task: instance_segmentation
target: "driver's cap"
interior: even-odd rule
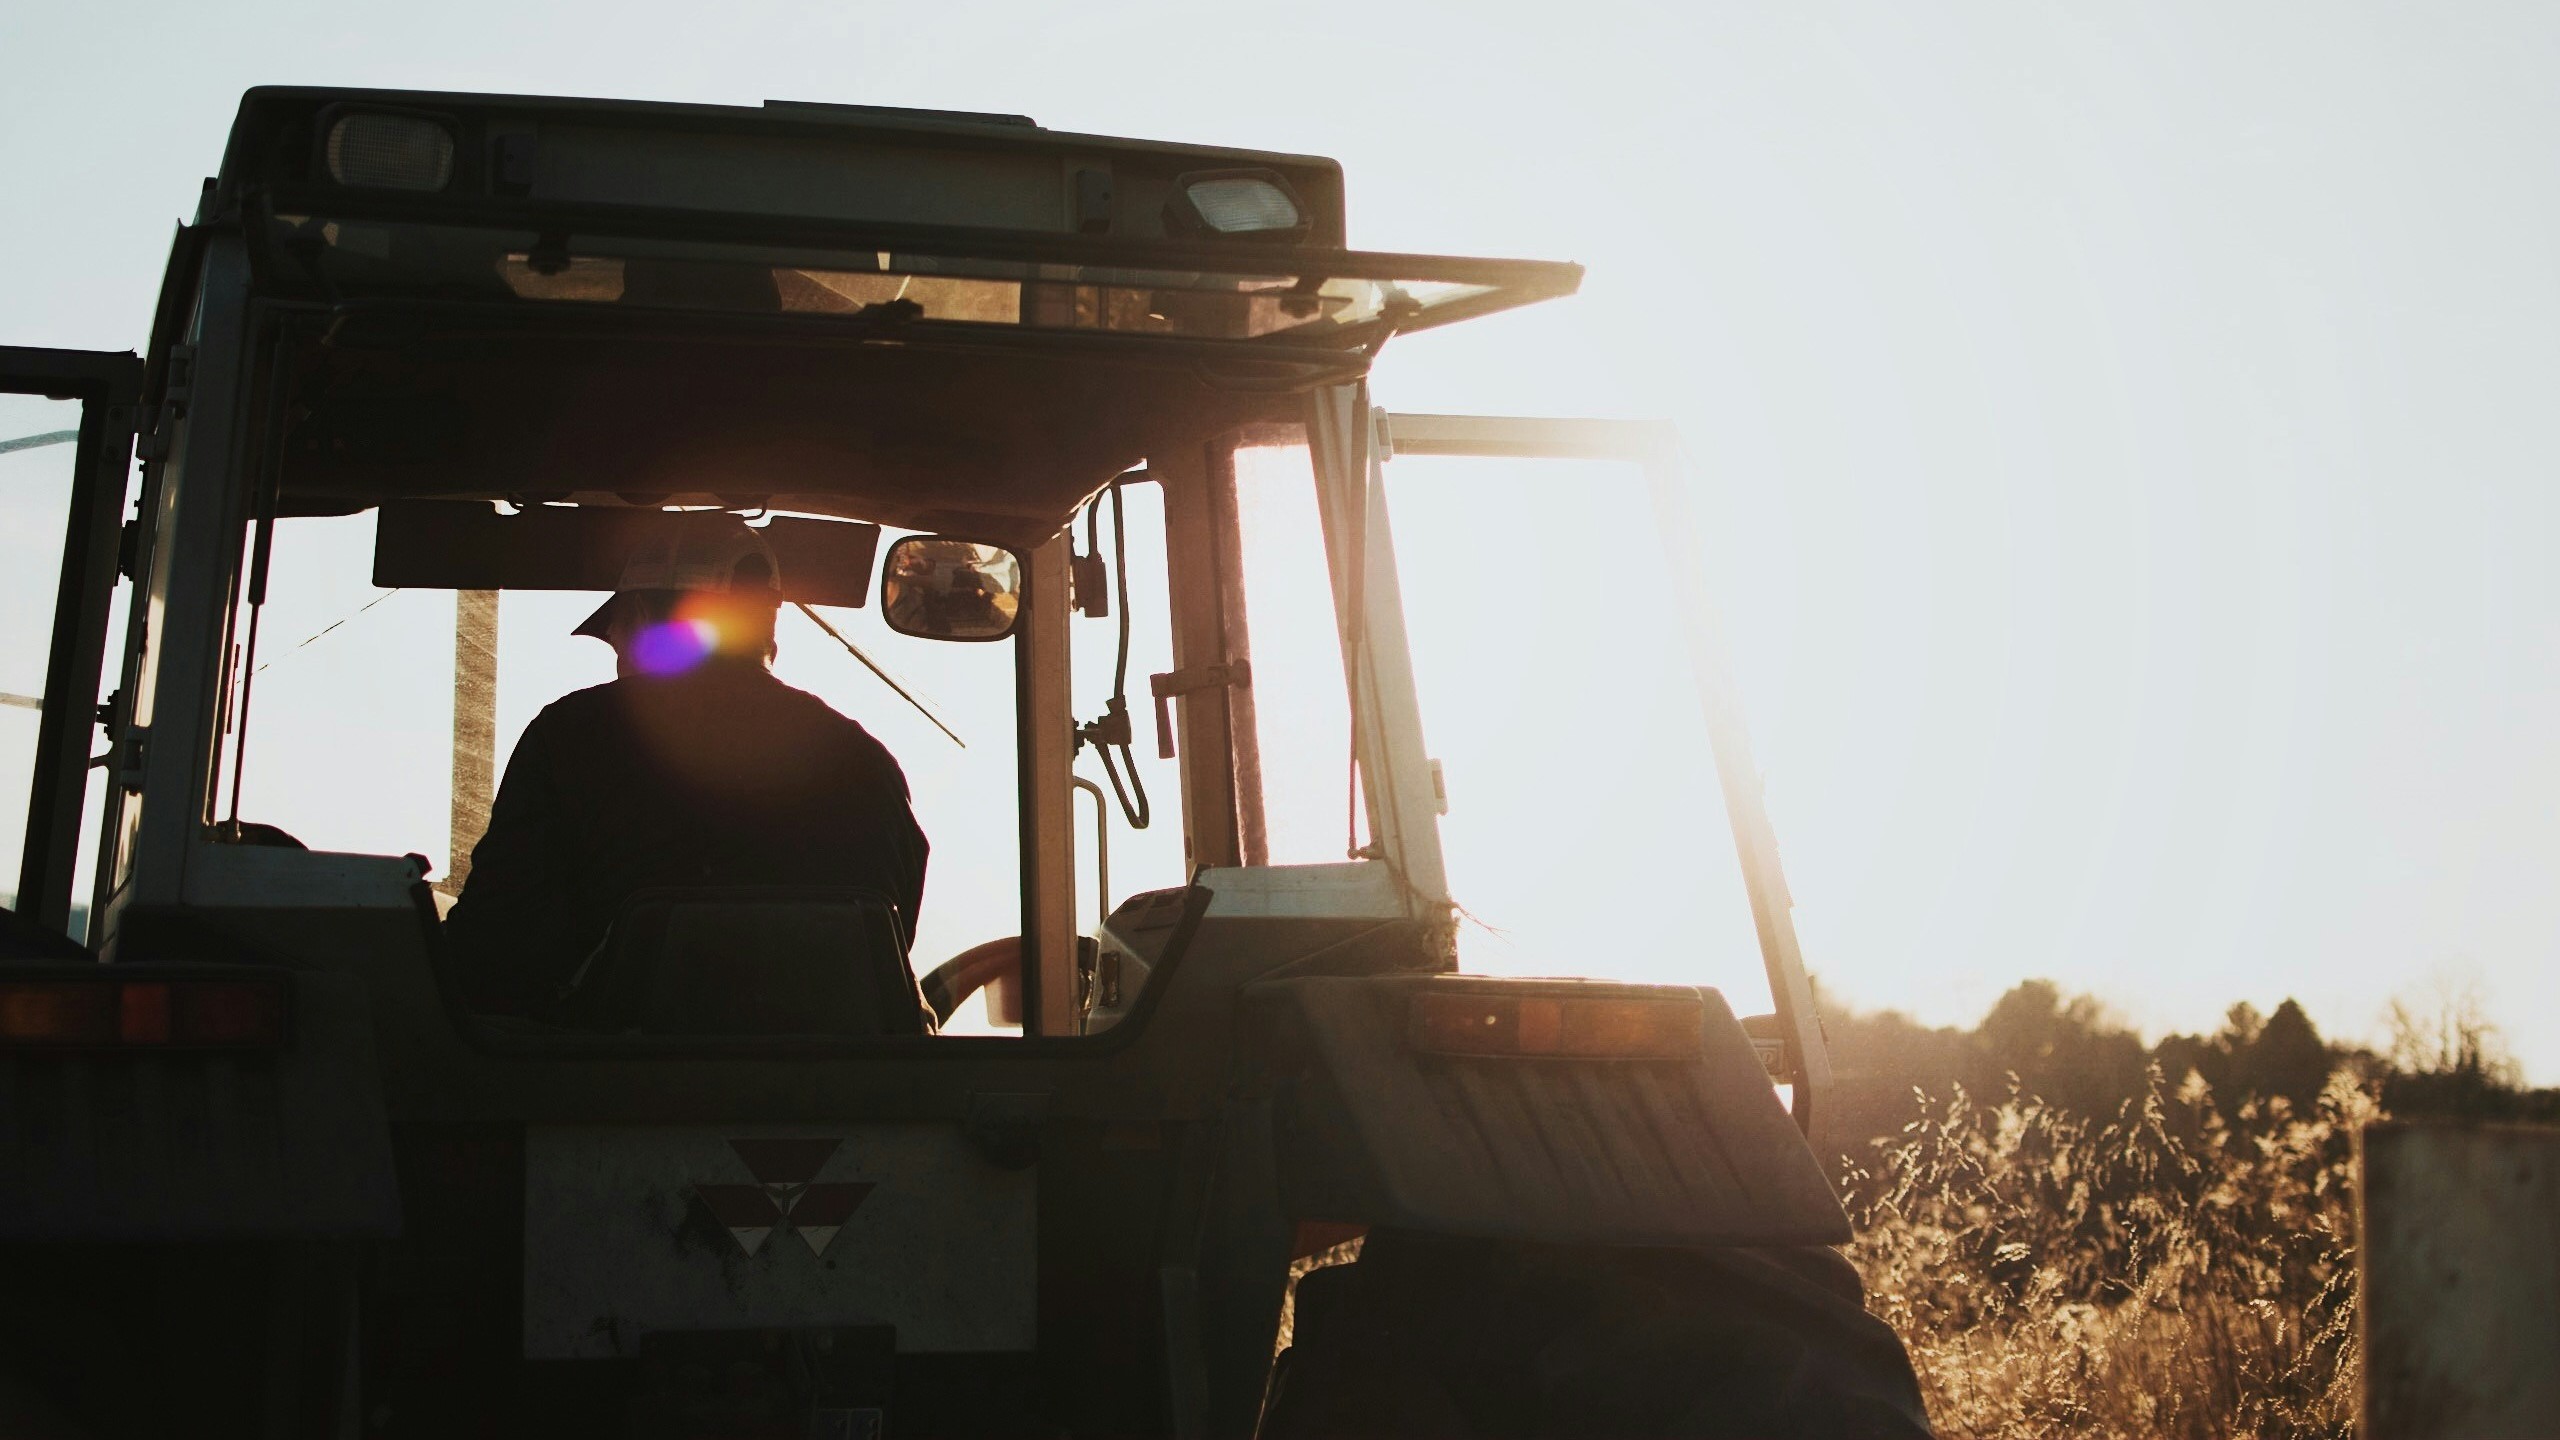
[[[613,610],[624,595],[636,592],[746,593],[781,600],[779,566],[761,534],[733,515],[704,513],[671,517],[671,523],[659,526],[627,557],[614,593],[571,633],[607,640]]]

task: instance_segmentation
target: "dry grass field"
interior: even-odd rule
[[[2358,1359],[2354,1319],[2353,1134],[2380,1110],[2372,1091],[2341,1070],[2303,1113],[2282,1099],[2246,1102],[2227,1116],[2201,1079],[2169,1088],[2154,1068],[2144,1093],[2107,1122],[2092,1121],[2021,1094],[1989,1103],[1960,1091],[1924,1103],[1923,1113],[1850,1179],[1860,1232],[1851,1252],[1871,1286],[1870,1304],[1908,1343],[1938,1429],[1952,1440],[2022,1440],[2062,1435],[2152,1440],[2349,1436],[2353,1431]]]

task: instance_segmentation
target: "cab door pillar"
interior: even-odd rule
[[[1016,636],[1019,727],[1019,779],[1023,902],[1021,924],[1025,1035],[1076,1034],[1079,1011],[1076,983],[1077,923],[1074,894],[1072,761],[1075,742],[1069,685],[1068,540],[1062,535],[1024,554],[1022,625]]]
[[[1353,741],[1371,841],[1364,855],[1391,864],[1412,916],[1426,927],[1443,962],[1455,966],[1454,915],[1437,824],[1442,805],[1425,744],[1382,474],[1376,423],[1364,382],[1316,391],[1311,397],[1307,427],[1353,715]]]
[[[98,694],[132,450],[142,366],[131,354],[26,350],[0,346],[0,390],[73,398],[82,402],[37,745],[31,773],[21,871],[17,881],[15,909],[49,929],[67,931]]]
[[[1178,447],[1170,456],[1150,458],[1149,469],[1159,479],[1165,514],[1167,579],[1171,597],[1174,671],[1151,680],[1160,715],[1168,705],[1181,782],[1186,863],[1191,869],[1268,863],[1263,834],[1259,763],[1250,698],[1251,673],[1242,602],[1240,531],[1236,511],[1233,451],[1228,441],[1210,445]]]

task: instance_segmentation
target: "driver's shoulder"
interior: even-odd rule
[[[590,721],[617,710],[628,703],[631,697],[630,681],[617,679],[569,692],[546,704],[536,715],[529,728],[539,727],[546,729]]]
[[[755,682],[777,705],[816,724],[832,728],[844,728],[867,735],[862,726],[815,693],[794,686],[767,672]]]
[[[902,791],[904,787],[903,771],[889,750],[861,724],[819,696],[789,685],[777,678],[771,681],[783,704],[790,706],[805,724],[824,735],[833,743],[896,775]]]

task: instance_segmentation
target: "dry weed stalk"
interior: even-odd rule
[[[1958,1089],[1942,1103],[1922,1097],[1922,1115],[1848,1178],[1861,1233],[1852,1251],[1871,1288],[1871,1306],[1906,1338],[1941,1433],[1970,1440],[2025,1440],[2029,1437],[2347,1437],[2355,1424],[2352,1137],[2379,1106],[2347,1072],[2336,1074],[2307,1115],[2278,1099],[2223,1114],[2199,1078],[2167,1090],[2155,1066],[2144,1095],[2101,1124],[2019,1093],[1990,1106]]]

